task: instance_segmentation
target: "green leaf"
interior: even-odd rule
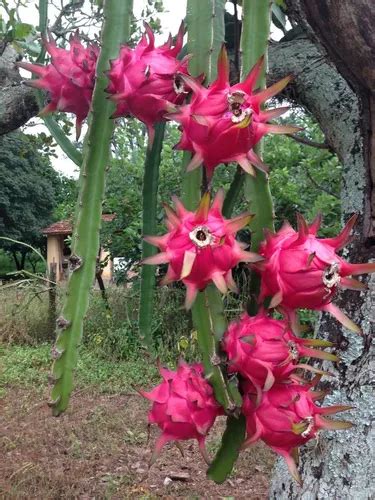
[[[273,3],[272,6],[272,21],[275,25],[278,28],[285,32],[286,18],[285,14],[283,11],[277,4]]]
[[[17,23],[14,27],[14,38],[17,39],[24,39],[32,32],[33,28],[33,26],[29,24],[25,23]]]

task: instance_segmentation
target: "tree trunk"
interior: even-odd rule
[[[12,251],[12,255],[16,266],[17,271],[21,270],[22,269],[21,264],[18,259],[17,252],[18,251]]]
[[[22,250],[21,253],[21,270],[24,270],[25,268],[25,263],[26,259],[27,251]]]
[[[323,432],[317,441],[301,449],[300,473],[304,483],[301,488],[289,476],[285,465],[282,460],[277,461],[270,491],[270,498],[277,500],[288,499],[341,499],[365,500],[371,497],[375,481],[370,442],[374,435],[371,425],[371,415],[374,406],[371,383],[374,379],[374,354],[370,339],[375,319],[375,275],[369,281],[369,291],[360,293],[347,291],[339,295],[334,301],[363,329],[363,337],[357,336],[341,327],[333,318],[323,314],[317,329],[318,337],[335,341],[341,361],[336,367],[329,366],[329,370],[335,372],[336,378],[324,380],[324,385],[331,388],[331,393],[324,401],[325,405],[340,403],[355,406],[356,409],[347,414],[347,418],[356,424],[352,429],[345,431]],[[345,252],[345,257],[354,262],[365,262],[374,257],[371,217],[371,154],[374,139],[371,134],[371,115],[365,95],[353,85],[349,85],[329,59],[327,52],[317,42],[313,43],[305,34],[296,39],[272,46],[270,52],[270,73],[272,81],[291,72],[295,77],[292,98],[307,108],[315,117],[325,133],[329,144],[339,157],[343,167],[342,202],[343,221],[355,212],[360,214],[359,221],[355,229],[355,240]],[[321,4],[334,3],[324,0]],[[344,35],[350,38],[350,32]]]
[[[15,63],[19,57],[17,53],[11,45],[7,45],[3,47],[0,40],[0,135],[6,134],[16,129],[25,124],[28,120],[36,115],[39,111],[35,90],[22,84],[22,80],[18,70],[15,65]]]

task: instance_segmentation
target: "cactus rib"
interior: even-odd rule
[[[256,252],[263,237],[263,228],[273,228],[273,206],[272,199],[267,178],[263,172],[257,172],[257,176],[253,177],[247,174],[236,175],[225,203],[225,215],[229,216],[234,204],[234,197],[240,190],[243,182],[245,197],[251,211],[257,215],[251,223],[252,231],[252,250]],[[241,80],[243,79],[254,64],[263,54],[267,57],[267,48],[270,24],[270,12],[271,2],[254,0],[243,0],[242,9],[242,24],[241,47],[242,57]],[[236,418],[232,416],[228,417],[226,429],[223,436],[221,445],[208,471],[208,477],[218,483],[222,483],[232,471],[234,464],[238,457],[241,445],[245,436],[246,421],[244,417]],[[264,71],[258,81],[260,87],[265,87],[265,76]],[[258,284],[252,279],[252,287],[255,292]],[[260,144],[256,150],[259,155],[262,149]]]
[[[159,170],[165,127],[165,122],[156,123],[155,130],[155,135],[151,149],[147,149],[143,182],[143,235],[154,235],[156,231],[157,201]],[[155,279],[155,272],[156,266],[152,265],[142,266],[141,275],[140,303],[139,308],[139,318],[138,322],[141,339],[148,347],[151,351],[153,349],[152,328],[152,319],[154,303]],[[157,251],[156,247],[151,245],[144,240],[142,243],[142,259],[154,255]]]
[[[104,91],[107,85],[107,79],[105,72],[109,66],[109,60],[117,56],[119,45],[128,39],[132,4],[132,0],[104,0],[104,17],[101,41],[101,50],[97,65],[95,85],[87,135],[85,141],[83,162],[81,167],[80,190],[75,219],[72,246],[72,254],[78,257],[81,263],[71,274],[69,281],[61,318],[65,325],[64,329],[58,329],[58,335],[54,349],[55,357],[52,372],[52,376],[55,382],[51,394],[51,404],[55,416],[66,410],[73,387],[73,371],[77,361],[77,348],[82,336],[83,322],[88,306],[90,290],[94,281],[96,261],[98,252],[102,202],[104,190],[105,170],[109,160],[111,138],[115,122],[109,119],[115,106],[107,99]]]

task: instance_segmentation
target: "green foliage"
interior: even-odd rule
[[[43,238],[40,230],[51,222],[53,210],[55,203],[55,191],[53,185],[57,178],[57,174],[46,159],[41,157],[28,137],[20,132],[14,132],[0,137],[0,180],[1,184],[0,199],[0,235],[21,241],[37,247],[43,244]],[[26,249],[15,244],[0,242],[1,247],[12,252],[20,251],[22,254],[26,254]]]
[[[285,218],[295,225],[296,219],[296,211],[301,213],[310,221],[320,212],[324,215],[324,224],[320,233],[324,237],[332,236],[340,231],[340,215],[341,203],[340,199],[341,179],[341,166],[336,156],[327,149],[320,149],[301,144],[283,136],[267,136],[265,140],[265,160],[271,167],[270,183],[275,205],[276,225],[279,226]],[[318,127],[309,116],[294,112],[286,121],[293,123],[304,128],[303,135],[310,140],[319,143],[324,143],[324,136]]]
[[[90,303],[85,322],[83,342],[85,348],[97,356],[110,361],[136,360],[145,354],[140,342],[138,330],[139,283],[135,282],[131,287],[107,287],[108,309],[97,289],[91,290]],[[51,338],[52,333],[50,321],[47,290],[35,283],[26,284],[22,286],[0,289],[0,341],[13,344],[34,346]],[[152,330],[158,356],[164,361],[175,361],[182,353],[186,359],[197,359],[196,335],[192,327],[190,315],[183,310],[184,292],[182,287],[165,288],[157,288],[156,297],[157,308],[152,320]],[[61,286],[57,288],[58,305],[60,307],[65,289]]]
[[[55,195],[55,200],[54,219],[59,220],[71,218],[74,214],[75,207],[78,194],[78,183],[76,179],[69,177],[67,177],[61,173],[57,173],[54,183]]]

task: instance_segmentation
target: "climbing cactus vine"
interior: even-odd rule
[[[130,117],[144,122],[148,133],[143,192],[143,246],[139,316],[140,335],[146,345],[153,351],[152,318],[156,265],[168,264],[161,286],[178,281],[186,288],[185,308],[191,311],[200,350],[200,361],[190,365],[181,360],[175,370],[159,367],[162,382],[149,392],[139,391],[153,404],[147,420],[161,429],[151,461],[156,460],[166,442],[195,439],[209,467],[207,477],[222,483],[231,471],[241,449],[261,440],[285,460],[293,477],[300,482],[297,465],[298,449],[325,429],[346,429],[350,422],[329,418],[334,414],[351,408],[343,405],[325,406],[316,403],[326,395],[316,387],[322,377],[330,374],[309,364],[308,359],[317,358],[332,362],[339,360],[331,343],[321,339],[301,337],[298,312],[301,308],[329,312],[347,328],[359,333],[359,329],[333,302],[337,289],[344,288],[361,290],[366,287],[352,276],[375,272],[375,264],[350,264],[336,253],[347,244],[355,221],[354,216],[336,238],[319,238],[320,216],[309,224],[299,214],[297,229],[286,223],[274,233],[274,211],[268,180],[272,174],[262,160],[262,137],[268,133],[294,134],[299,129],[291,125],[277,124],[272,121],[288,110],[284,107],[264,106],[292,80],[291,74],[267,88],[265,84],[271,1],[242,0],[241,81],[230,81],[229,61],[224,42],[224,20],[225,2],[221,0],[187,0],[187,12],[178,32],[169,36],[164,43],[157,44],[151,27],[146,24],[140,41],[133,47],[128,43],[132,6],[132,0],[103,0],[103,23],[100,44],[85,44],[76,33],[67,48],[58,48],[51,34],[43,34],[44,52],[51,56],[48,64],[19,63],[37,77],[29,84],[48,93],[50,101],[41,114],[57,111],[74,113],[78,137],[83,120],[89,121],[82,157],[65,143],[80,166],[80,189],[75,218],[70,266],[71,273],[63,308],[57,322],[57,338],[53,350],[51,405],[56,416],[67,408],[73,385],[73,374],[96,266],[105,176],[116,117]],[[176,171],[176,191],[181,191],[181,198],[165,199],[166,233],[156,234],[158,180],[165,126],[168,121],[177,123],[181,133],[176,149],[183,151],[183,172]],[[224,314],[227,293],[237,293],[238,287],[233,277],[233,270],[241,261],[251,269],[251,290],[247,310],[229,324]],[[205,448],[205,440],[217,417],[227,416],[227,425],[216,457],[210,457]],[[229,192],[212,189],[216,169],[221,163],[234,175]],[[242,187],[248,208],[246,213],[232,217],[231,213]],[[245,227],[251,229],[251,245],[235,239],[237,232]],[[50,129],[58,136],[61,132],[52,124]]]

